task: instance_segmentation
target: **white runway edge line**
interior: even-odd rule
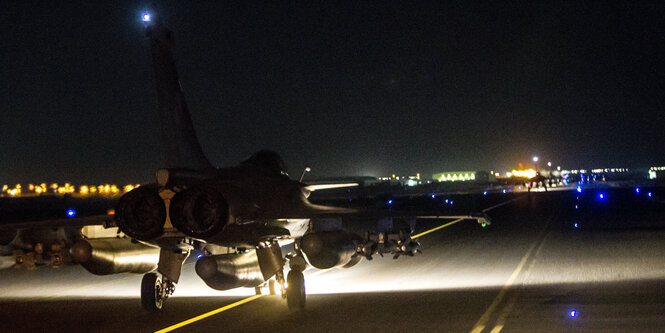
[[[481,333],[485,328],[489,320],[519,275],[536,248],[540,249],[543,242],[548,232],[550,224],[554,219],[553,215],[548,221],[548,222],[522,258],[520,262],[513,272],[504,286],[491,304],[473,327],[470,333]],[[499,333],[503,328],[503,322],[498,324],[492,329],[490,333]],[[491,207],[492,209],[496,207]]]

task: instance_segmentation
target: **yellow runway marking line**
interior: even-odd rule
[[[484,329],[486,323],[488,322],[491,315],[502,301],[509,288],[510,288],[517,277],[526,263],[528,259],[530,254],[535,247],[535,243],[523,257],[519,264],[513,272],[506,283],[492,303],[474,326],[474,329],[470,332],[481,332],[482,330],[477,330],[481,325]]]
[[[425,235],[444,228],[460,222],[465,220],[468,218],[460,218],[437,227],[431,229],[421,233],[411,236],[412,239],[414,239]],[[512,199],[482,210],[482,212],[487,212],[494,209],[515,201],[519,200],[526,197],[527,196],[520,196],[522,197]],[[442,218],[444,218],[443,215]]]
[[[163,333],[172,331],[179,328],[190,324],[195,322],[217,314],[230,309],[257,299],[264,295],[255,295],[217,309],[203,314],[184,321],[168,327],[157,331],[154,333]]]
[[[496,323],[495,327],[489,333],[499,333],[505,325],[505,323],[513,308],[519,295],[519,291],[516,291],[508,300],[502,311],[500,312],[498,317],[495,323]],[[538,257],[545,243],[546,234],[535,252],[534,259],[524,272],[524,281],[528,280],[533,267],[537,262],[536,258]]]
[[[491,333],[498,333],[502,330],[503,326],[504,325],[498,325],[494,327],[490,332]]]
[[[460,222],[464,220],[465,220],[465,218],[462,218],[455,220],[437,227],[431,229],[423,232],[416,235],[411,236],[412,239],[416,239],[417,238],[433,232],[444,228]]]
[[[460,218],[445,224],[426,231],[412,236],[410,237],[413,239],[420,237],[433,232],[444,228],[460,222],[469,218]],[[526,198],[526,196],[522,196],[520,197],[505,201],[501,203],[496,205],[482,210],[483,213],[487,212],[494,209],[518,200],[523,199],[521,198]],[[444,219],[444,216],[440,217]]]
[[[533,243],[511,275],[506,283],[492,303],[471,330],[472,333],[480,333],[486,326],[491,316],[495,311],[521,272],[530,257],[532,252],[537,248],[540,250],[541,246],[545,239],[552,219],[550,219],[535,241]],[[499,323],[490,333],[499,333],[503,327],[503,323]],[[511,304],[510,308],[512,308]]]
[[[482,332],[485,327],[486,326],[477,326],[470,332],[473,333],[478,333]]]

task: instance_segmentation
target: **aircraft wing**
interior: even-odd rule
[[[305,186],[305,189],[310,192],[318,190],[322,190],[338,188],[353,187],[359,186],[359,184],[357,183],[339,183],[337,184],[319,184],[309,185]]]
[[[479,224],[491,225],[491,220],[485,211],[471,213],[466,215],[456,214],[457,215],[446,214],[442,212],[434,211],[429,212],[419,211],[416,213],[405,211],[397,211],[382,209],[360,209],[335,207],[311,204],[308,207],[310,215],[306,218],[342,218],[346,217],[354,219],[373,219],[377,220],[385,218],[420,219],[467,219],[476,220]]]
[[[110,227],[115,225],[114,215],[105,214],[103,215],[97,215],[81,217],[37,220],[19,221],[11,221],[0,224],[0,230],[22,229],[31,228],[48,228],[67,227],[78,228],[91,225],[101,225],[106,227]]]

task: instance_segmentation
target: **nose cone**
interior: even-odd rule
[[[72,257],[72,260],[76,263],[83,263],[87,262],[90,258],[92,254],[92,246],[88,242],[84,240],[80,240],[73,245],[70,249],[70,253]]]
[[[212,257],[202,257],[196,262],[195,267],[195,271],[201,278],[205,280],[213,277],[218,273],[217,261]]]
[[[310,233],[303,236],[300,242],[300,246],[305,253],[310,256],[313,256],[321,252],[324,246],[323,241],[321,237],[315,233]]]

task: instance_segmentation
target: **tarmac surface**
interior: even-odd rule
[[[178,328],[176,332],[363,332],[370,331],[393,332],[417,331],[456,332],[665,332],[665,216],[663,212],[663,193],[656,189],[642,189],[639,194],[630,189],[590,189],[580,193],[573,191],[518,193],[517,200],[488,212],[493,219],[492,227],[482,228],[474,222],[463,222],[420,237],[424,254],[395,260],[388,257],[361,262],[353,268],[322,271],[306,270],[307,307],[291,313],[282,297],[266,295]],[[41,268],[35,270],[7,269],[0,271],[0,332],[65,332],[80,331],[103,332],[154,332],[252,296],[254,291],[248,289],[217,293],[206,287],[193,272],[193,263],[188,262],[174,296],[168,299],[161,313],[144,313],[138,295],[141,275],[93,276],[79,267]],[[418,223],[416,233],[441,225],[443,221],[425,220]]]

